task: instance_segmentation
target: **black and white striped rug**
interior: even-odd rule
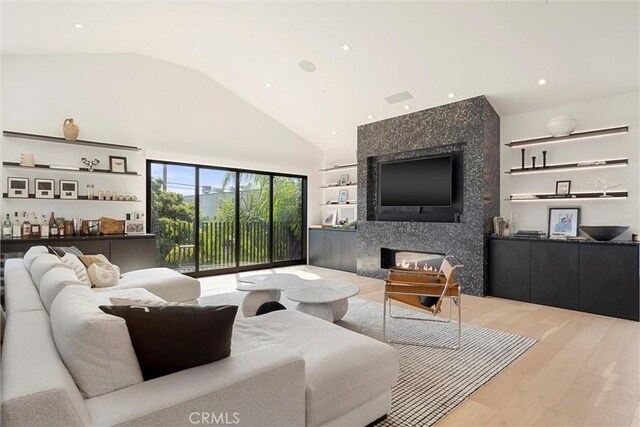
[[[508,366],[535,344],[538,340],[491,329],[463,323],[462,328],[462,346],[460,350],[453,350],[401,344],[392,344],[398,351],[400,366],[400,378],[392,390],[392,407],[387,419],[376,426],[432,426],[483,385]],[[457,323],[441,323],[394,319],[388,322],[388,334],[398,340],[436,343],[449,346],[455,344],[457,337]],[[382,341],[382,304],[358,298],[351,298],[349,302],[349,309],[346,316],[336,324]],[[226,304],[240,304],[244,294],[237,292],[200,298],[200,305]],[[417,317],[417,311],[393,307],[393,315]],[[282,297],[280,302],[293,310],[297,304]]]

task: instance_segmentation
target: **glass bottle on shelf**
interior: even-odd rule
[[[10,218],[10,214],[7,213],[5,219],[3,223],[2,234],[2,238],[5,239],[11,239],[12,235],[12,224]]]
[[[27,214],[26,212],[23,212],[23,221],[21,227],[21,235],[23,239],[27,239],[30,238],[31,234],[31,224],[28,219]]]
[[[56,221],[54,216],[54,212],[51,212],[51,215],[49,221],[49,235],[52,237],[57,237],[59,236],[59,232]]]
[[[94,198],[94,184],[88,184],[87,187],[87,199],[89,200],[93,200]]]
[[[65,222],[63,218],[58,218],[57,223],[58,232],[58,236],[61,238],[65,237]]]
[[[15,239],[19,239],[21,236],[21,226],[19,221],[18,212],[16,212],[18,211],[14,212],[14,221],[12,229],[12,237]]]
[[[31,235],[30,237],[34,238],[38,238],[41,236],[40,231],[40,224],[38,223],[38,219],[36,214],[37,213],[33,212],[33,220],[31,223]]]
[[[46,219],[46,214],[42,214],[42,219],[40,227],[40,233],[42,238],[49,238],[49,227],[48,223]]]

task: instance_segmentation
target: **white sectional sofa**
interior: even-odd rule
[[[237,320],[234,326],[231,357],[148,381],[143,381],[92,397],[84,396],[56,346],[61,325],[52,316],[68,306],[61,303],[77,292],[90,295],[91,310],[106,302],[111,295],[157,295],[190,301],[195,295],[172,289],[168,280],[159,289],[139,276],[129,284],[137,283],[141,288],[89,291],[87,287],[67,282],[58,302],[54,302],[51,318],[25,262],[21,259],[9,259],[5,264],[6,329],[2,349],[2,389],[1,426],[159,426],[187,426],[225,422],[245,426],[364,426],[386,415],[390,408],[390,389],[398,377],[398,362],[395,350],[388,345],[296,311],[279,311],[248,319]]]

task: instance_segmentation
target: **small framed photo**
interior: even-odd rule
[[[347,190],[341,190],[339,191],[338,204],[347,204],[347,197],[348,193]]]
[[[125,234],[145,234],[145,220],[142,220],[138,219],[136,220],[126,220],[125,223]]]
[[[577,237],[578,233],[578,227],[580,223],[580,208],[577,207],[573,208],[557,208],[549,208],[549,213],[548,236],[552,239],[565,239],[569,237]]]
[[[7,194],[9,198],[28,198],[29,186],[29,178],[15,177],[7,177]]]
[[[35,198],[40,199],[54,199],[54,194],[55,180],[51,179],[43,179],[35,178]]]
[[[332,226],[336,225],[337,217],[337,210],[335,209],[326,209],[324,213],[322,223],[323,226]]]
[[[110,172],[115,173],[119,173],[123,174],[127,172],[127,158],[125,157],[113,156],[109,156],[109,158]]]
[[[557,181],[556,184],[556,195],[569,195],[570,193],[571,183],[570,179],[565,181]]]
[[[340,177],[338,184],[341,186],[347,185],[349,179],[349,175],[347,174],[342,174]]]
[[[60,180],[59,183],[59,191],[60,199],[78,199],[78,181]]]

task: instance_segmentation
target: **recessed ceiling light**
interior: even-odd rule
[[[406,110],[412,109],[411,108],[411,106],[407,104],[405,104],[403,108]]]
[[[272,84],[267,82],[265,85],[267,88],[272,88]]]
[[[545,78],[542,78],[538,80],[538,84],[542,86],[547,84],[548,82],[549,81]]]
[[[306,60],[303,60],[299,62],[299,66],[303,71],[311,73],[315,71],[316,69],[316,65],[310,61]]]
[[[342,45],[342,49],[343,51],[347,51],[351,50],[351,46],[349,44],[345,43]]]
[[[452,92],[448,94],[448,98],[450,98],[451,99],[456,97],[456,94]]]
[[[338,132],[334,130],[330,133],[333,135],[336,135],[337,133]]]
[[[74,26],[75,28],[79,29],[83,28],[84,24],[80,23],[75,23]]]
[[[367,118],[371,120],[372,119],[374,119],[374,116],[370,114],[370,115],[367,116]]]

